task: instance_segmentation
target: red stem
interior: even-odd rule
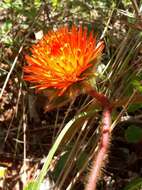
[[[95,159],[94,159],[90,173],[88,177],[88,181],[86,185],[85,190],[95,190],[96,188],[96,187],[100,172],[105,160],[105,157],[107,153],[109,145],[110,135],[111,116],[111,107],[109,102],[107,98],[102,94],[97,93],[96,91],[89,91],[89,94],[97,99],[101,104],[104,110],[103,111],[102,125],[101,138],[99,146],[98,152]]]

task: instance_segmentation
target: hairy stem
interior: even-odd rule
[[[96,187],[100,172],[105,160],[105,157],[107,153],[109,145],[110,135],[111,116],[111,107],[109,102],[107,98],[102,94],[100,94],[95,91],[90,91],[89,94],[97,99],[100,103],[103,108],[102,128],[101,133],[101,137],[98,151],[96,156],[94,160],[93,159],[92,167],[89,174],[88,179],[88,181],[86,185],[85,190],[95,190],[96,188]]]

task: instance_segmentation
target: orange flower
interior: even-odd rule
[[[89,35],[86,27],[84,30],[81,25],[78,29],[74,24],[69,31],[68,27],[63,27],[55,31],[51,31],[40,40],[37,44],[33,45],[31,50],[32,54],[31,56],[27,55],[26,54],[26,58],[28,65],[23,68],[26,74],[24,78],[26,80],[36,84],[36,88],[39,90],[50,88],[54,88],[58,90],[61,96],[67,89],[69,87],[79,81],[86,80],[89,76],[91,72],[84,73],[88,68],[92,66],[96,63],[96,59],[101,53],[104,47],[103,42],[99,42],[96,46],[96,38],[94,37],[92,31]]]

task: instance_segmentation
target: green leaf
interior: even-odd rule
[[[142,140],[142,128],[138,127],[134,125],[130,125],[127,129],[125,133],[125,137],[128,142],[131,143],[137,143]]]
[[[137,80],[133,80],[132,83],[135,88],[141,93],[142,93],[142,86],[141,82]]]
[[[12,22],[10,20],[6,20],[1,27],[0,34],[0,41],[6,44],[11,45],[13,42],[12,38],[9,33],[10,33],[10,32],[12,28]]]
[[[12,2],[12,0],[4,0],[4,3],[7,4],[11,4]]]
[[[1,166],[0,169],[0,178],[4,178],[6,174],[7,170],[7,168]]]
[[[34,4],[36,8],[39,8],[41,4],[41,0],[34,0]]]
[[[123,2],[125,6],[127,6],[131,4],[131,1],[129,0],[124,0],[121,2]]]
[[[128,112],[130,113],[131,112],[132,113],[142,108],[142,104],[138,103],[136,104],[130,104],[128,108]]]
[[[10,20],[6,20],[2,26],[1,25],[1,30],[0,34],[4,34],[9,32],[11,30],[12,26],[12,22]]]
[[[122,190],[140,190],[142,187],[142,178],[137,178],[133,180]]]
[[[71,128],[74,123],[75,125],[75,123],[80,121],[80,119],[83,119],[87,117],[87,113],[83,113],[79,114],[79,115],[75,117],[67,123],[60,133],[56,140],[55,141],[55,142],[49,152],[47,156],[41,171],[40,172],[40,173],[37,179],[36,178],[36,183],[33,185],[31,190],[39,190],[40,188],[40,186],[44,178],[47,173],[51,162],[53,157],[54,157],[54,155],[58,148],[61,144],[63,139],[64,139],[65,136]]]
[[[81,169],[83,166],[85,162],[88,157],[88,154],[84,152],[82,152],[79,158],[80,159],[78,159],[76,164],[78,169]]]
[[[66,162],[69,155],[69,152],[67,152],[63,154],[59,160],[56,166],[53,174],[55,179],[56,181],[61,172]]]
[[[32,189],[35,184],[36,186],[36,182],[34,181],[30,181],[26,186],[24,189],[25,190],[31,190]]]
[[[31,190],[39,190],[40,188],[40,186],[47,172],[53,157],[61,142],[65,135],[68,131],[72,125],[76,120],[76,118],[75,118],[71,120],[70,120],[62,130],[58,137],[57,138],[55,142],[49,152],[46,158],[45,162],[39,175],[36,182],[37,182],[37,183],[33,185]]]
[[[52,0],[52,6],[55,7],[58,5],[58,0]]]

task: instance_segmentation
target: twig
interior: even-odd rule
[[[5,81],[0,93],[0,99],[1,99],[5,89],[7,85],[8,81],[15,66],[17,62],[19,55],[21,52],[23,48],[23,46],[21,46],[19,50],[17,55],[14,60],[10,70],[8,73]]]
[[[100,38],[102,40],[105,36],[108,30],[109,25],[112,18],[112,17],[114,10],[114,6],[110,13],[109,18],[107,22],[103,32]]]
[[[26,141],[26,130],[27,126],[26,122],[27,124],[26,110],[26,106],[24,105],[25,101],[23,99],[23,164],[22,168],[23,172],[22,170],[23,174],[22,175],[22,180],[24,187],[26,185],[27,177],[27,166],[28,168],[27,163],[27,156],[26,151],[27,153],[26,144],[27,144]]]
[[[135,11],[136,16],[139,17],[139,8],[137,3],[136,0],[131,0],[133,7]]]
[[[24,141],[23,148],[23,175],[24,181],[23,179],[24,185],[26,184],[27,176],[26,169],[27,171],[27,161],[26,156],[27,158],[26,153],[26,115],[27,114],[23,113],[23,143]]]

